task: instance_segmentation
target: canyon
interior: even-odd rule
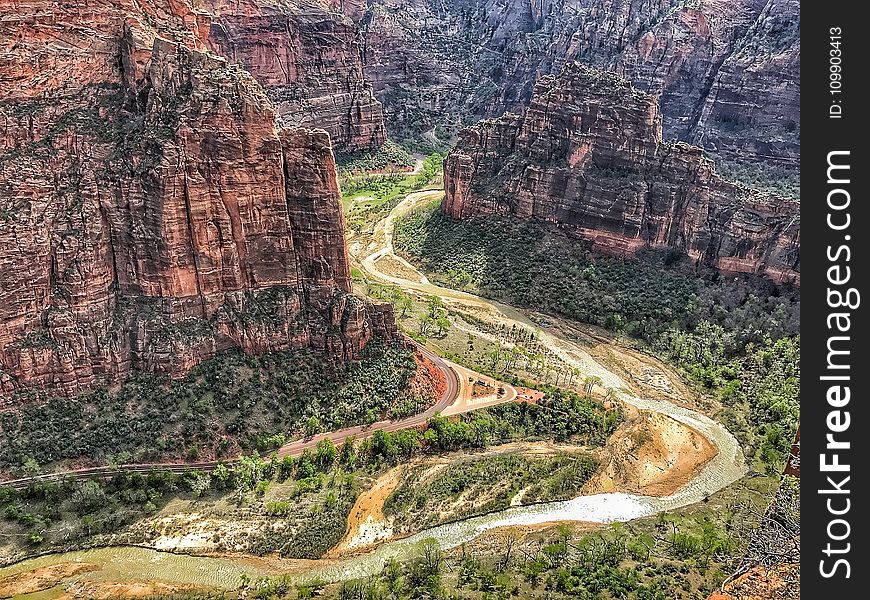
[[[794,203],[724,183],[698,149],[661,138],[688,140],[721,156],[791,165],[796,161],[799,58],[798,7],[794,0],[611,3],[600,0],[528,2],[389,0],[370,2],[319,0],[208,0],[195,6],[186,0],[78,0],[60,5],[38,0],[10,0],[4,4],[0,53],[0,222],[0,394],[48,386],[71,395],[138,369],[177,373],[231,345],[258,352],[310,345],[353,358],[373,334],[393,335],[390,308],[372,307],[352,297],[334,155],[375,150],[387,140],[387,128],[450,144],[461,125],[515,110],[464,133],[448,161],[446,212],[461,218],[507,206],[518,215],[570,224],[601,249],[626,254],[648,245],[674,247],[726,272],[760,272],[780,281],[799,281],[799,229]],[[572,109],[576,114],[543,115],[540,94],[565,98],[578,91],[554,74],[576,59],[621,73],[648,97],[635,106],[615,97]],[[622,113],[633,133],[610,131],[590,141],[577,114],[606,109]],[[613,185],[613,173],[632,172],[651,185]],[[495,171],[513,141],[534,143]],[[542,158],[555,151],[567,162],[554,170]],[[568,121],[581,124],[570,142],[560,138]],[[514,200],[498,196],[505,181]],[[593,166],[604,178],[588,177]]]
[[[682,142],[665,141],[662,136],[662,119],[656,97],[635,89],[630,82],[614,74],[570,62],[559,75],[539,78],[530,104],[522,116],[508,113],[494,120],[485,120],[463,131],[445,162],[443,211],[458,220],[501,212],[556,225],[590,243],[592,249],[610,254],[631,255],[643,248],[669,248],[689,255],[694,261],[730,273],[749,273],[768,277],[774,281],[800,284],[800,232],[799,201],[755,190],[722,179],[702,149]]]
[[[781,483],[776,446],[799,421],[800,200],[764,190],[796,175],[799,144],[799,5],[793,0],[0,0],[0,439],[1,565],[40,553],[51,555],[0,570],[0,589],[70,596],[200,592],[203,585],[264,597],[380,593],[380,578],[392,577],[413,592],[432,582],[432,596],[497,591],[528,598],[571,577],[581,589],[604,589],[621,577],[625,592],[703,597],[728,567],[753,503]],[[543,470],[520,489],[502,486],[535,461],[512,462],[514,451],[571,457],[581,446],[601,459],[597,476],[573,486],[597,464]],[[419,253],[400,256],[403,223],[422,215],[438,225]],[[416,506],[410,519],[390,522],[382,474],[415,493],[393,507]],[[598,530],[622,549],[600,563],[574,561]],[[484,447],[494,469],[469,487],[471,470],[446,472]],[[727,179],[764,168],[772,176],[754,188]],[[560,311],[547,298],[568,298],[575,307],[605,306],[601,313]],[[412,261],[445,255],[442,271]],[[675,553],[679,532],[696,555]],[[413,480],[393,467],[418,464]],[[433,177],[443,152],[443,189]],[[412,580],[434,556],[434,572]],[[174,552],[234,553],[198,558]],[[439,501],[426,508],[421,485]]]
[[[372,305],[352,295],[342,212],[331,139],[326,131],[284,126],[268,94],[247,71],[208,50],[213,17],[182,0],[78,0],[61,4],[26,0],[15,0],[6,3],[0,31],[0,183],[0,398],[44,388],[66,396],[117,381],[133,369],[176,374],[228,347],[238,346],[251,353],[312,346],[349,359],[357,358],[370,338],[396,334],[391,308]]]
[[[457,130],[483,117],[496,117],[507,111],[518,112],[530,101],[537,78],[557,74],[572,60],[619,73],[640,90],[660,97],[664,137],[690,142],[731,161],[761,162],[797,169],[799,144],[800,13],[798,0],[680,0],[615,2],[608,0],[444,0],[372,0],[359,20],[364,39],[364,64],[377,96],[384,105],[388,126],[397,137],[426,135],[429,140],[448,147]]]

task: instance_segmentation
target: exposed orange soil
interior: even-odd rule
[[[415,358],[417,363],[417,367],[411,383],[411,393],[417,397],[430,398],[434,402],[443,395],[447,387],[447,382],[444,373],[430,360],[420,352],[415,352]]]
[[[517,402],[526,402],[530,404],[537,404],[545,395],[545,393],[537,390],[516,386],[517,396]]]
[[[398,486],[401,482],[401,475],[404,470],[404,466],[398,466],[390,470],[376,480],[372,486],[358,497],[349,515],[346,534],[339,543],[323,557],[328,558],[336,556],[350,550],[356,550],[370,546],[380,540],[374,538],[368,543],[360,543],[359,537],[362,528],[369,524],[378,524],[386,522],[386,518],[383,512],[384,503],[389,496]],[[356,539],[358,544],[350,546]]]
[[[0,598],[9,598],[40,591],[52,588],[65,579],[74,575],[99,569],[98,565],[83,563],[64,563],[43,567],[30,571],[14,574],[0,579]]]
[[[800,600],[799,585],[799,565],[781,565],[774,568],[756,567],[726,585],[724,592],[716,592],[711,595],[708,600]]]
[[[715,457],[718,451],[704,436],[687,426],[663,415],[632,411],[626,424],[611,436],[598,455],[604,466],[588,484],[590,493],[620,491],[655,496],[665,496],[673,493],[692,480],[708,461]]]
[[[623,406],[627,421],[609,439],[598,455],[604,466],[589,484],[590,493],[620,491],[656,496],[665,496],[673,493],[691,480],[718,451],[712,443],[693,429],[667,417],[638,411],[630,406]],[[699,395],[680,380],[679,376],[667,365],[659,360],[643,353],[620,345],[608,334],[595,328],[557,320],[557,328],[562,334],[582,342],[592,356],[624,379],[635,394],[668,400],[674,403],[698,409]]]
[[[59,596],[59,600],[71,600],[75,599],[102,600],[121,598],[150,598],[171,595],[201,589],[200,587],[175,584],[157,581],[141,582],[127,582],[83,581],[72,584],[63,595]]]

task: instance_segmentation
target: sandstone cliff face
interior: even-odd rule
[[[530,100],[535,81],[542,75],[559,73],[565,64],[574,60],[615,71],[632,81],[638,89],[659,96],[665,137],[692,142],[729,159],[771,161],[796,167],[799,147],[799,5],[797,0],[702,0],[698,2],[633,0],[543,0],[537,3],[526,0],[374,0],[361,22],[365,37],[366,72],[385,106],[389,124],[399,131],[421,132],[440,126],[433,133],[444,141],[460,122],[468,124],[480,117],[520,111]]]
[[[386,139],[382,109],[363,73],[361,50],[357,27],[352,20],[321,0],[206,0],[202,7],[212,16],[207,44],[212,51],[242,65],[265,89],[285,124],[321,128],[328,131],[336,149],[353,152],[378,148]],[[360,15],[360,6],[349,2],[341,6],[351,15]]]
[[[261,87],[246,72],[205,50],[210,18],[181,0],[76,0],[60,4],[26,0],[7,3],[0,22],[0,217],[0,398],[26,388],[47,388],[70,395],[138,369],[177,373],[224,348],[237,345],[251,352],[313,346],[354,358],[372,335],[395,332],[389,308],[372,308],[351,295],[335,169],[328,133],[298,128],[276,130],[276,114]]]
[[[701,149],[681,142],[662,141],[662,121],[655,98],[637,90],[616,75],[569,62],[559,77],[545,76],[537,84],[530,105],[523,116],[508,114],[465,130],[445,162],[445,198],[442,209],[458,219],[507,211],[521,218],[556,223],[591,241],[594,249],[610,253],[630,254],[643,247],[676,248],[702,263],[730,273],[755,273],[780,281],[799,282],[799,202],[774,195],[753,191],[721,179]]]

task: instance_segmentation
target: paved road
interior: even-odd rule
[[[383,430],[389,432],[394,432],[423,425],[429,418],[451,406],[454,402],[460,398],[461,384],[457,373],[452,364],[432,352],[417,342],[413,342],[417,349],[436,365],[446,377],[447,388],[436,403],[423,412],[400,420],[392,421],[386,420],[377,422],[370,425],[360,425],[318,435],[312,438],[294,441],[283,446],[277,451],[278,457],[301,455],[304,449],[314,446],[320,441],[327,438],[337,445],[343,443],[347,438],[352,436],[359,440],[372,436],[376,430]]]
[[[328,438],[337,446],[352,436],[359,440],[367,438],[379,430],[393,432],[423,426],[429,418],[440,412],[446,412],[452,415],[467,412],[496,404],[513,401],[517,395],[513,387],[500,382],[507,392],[502,397],[483,402],[468,403],[464,396],[466,387],[460,377],[466,378],[472,375],[485,379],[491,379],[445,360],[417,342],[412,341],[418,350],[431,361],[444,374],[447,385],[439,400],[425,411],[400,420],[391,421],[387,420],[365,425],[350,427],[287,443],[277,450],[278,457],[290,456],[297,457],[307,448],[314,448],[319,441]],[[75,480],[110,477],[121,472],[146,473],[156,470],[162,470],[179,473],[191,470],[211,471],[219,464],[231,465],[240,459],[236,458],[219,461],[207,461],[183,463],[141,463],[120,465],[115,467],[103,466],[42,474],[32,478],[22,478],[1,483],[19,490],[25,488],[34,481],[48,481]]]

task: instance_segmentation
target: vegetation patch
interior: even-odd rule
[[[597,462],[591,454],[583,452],[561,453],[555,456],[541,457],[529,456],[514,452],[457,460],[427,477],[431,465],[424,464],[413,468],[403,476],[403,482],[387,499],[384,506],[385,515],[394,517],[394,527],[401,532],[430,527],[442,523],[506,508],[512,504],[527,504],[542,501],[561,500],[576,497],[597,468]]]
[[[774,193],[791,198],[800,198],[800,175],[798,170],[774,165],[763,165],[755,163],[743,163],[723,160],[719,159],[716,164],[717,171],[724,179],[738,182],[755,189]]]
[[[32,400],[0,412],[0,468],[12,470],[27,464],[27,473],[68,461],[99,463],[153,462],[174,459],[200,460],[236,456],[241,448],[268,451],[299,435],[338,429],[348,425],[375,421],[393,411],[407,412],[434,402],[434,398],[419,399],[411,397],[411,380],[417,368],[412,351],[400,346],[372,342],[360,362],[347,362],[310,350],[297,350],[251,357],[238,350],[228,351],[200,364],[179,380],[143,373],[132,374],[116,392],[100,390],[71,399]]]
[[[200,532],[208,538],[206,549],[241,551],[262,555],[276,552],[294,558],[317,558],[337,543],[345,533],[347,518],[366,477],[422,454],[477,448],[530,436],[601,443],[618,425],[621,415],[617,410],[605,411],[601,403],[572,394],[554,394],[539,405],[501,405],[453,419],[437,416],[430,419],[424,432],[414,428],[395,432],[378,430],[360,443],[351,437],[338,447],[325,438],[296,458],[252,455],[207,471],[192,469],[182,474],[156,469],[146,473],[122,471],[106,480],[48,482],[35,480],[22,491],[0,486],[0,534],[12,541],[22,556],[41,551],[108,543],[152,543],[158,538],[198,533],[186,520],[177,531],[156,518],[154,527],[143,529],[140,518],[155,515],[170,500],[198,501],[195,513],[217,511],[220,521],[245,525],[228,534],[212,523]],[[551,485],[566,492],[583,484],[595,467],[591,459],[577,457],[576,469],[565,463],[547,480],[529,481],[531,497],[552,492]],[[40,467],[30,458],[24,470],[35,476]],[[313,416],[305,426],[311,434],[317,428]],[[537,472],[546,473],[544,464]]]
[[[381,147],[372,152],[358,153],[336,153],[336,160],[340,176],[345,177],[373,171],[399,171],[411,169],[415,163],[414,157],[404,148],[391,140],[387,140]]]
[[[126,543],[155,544],[161,538],[202,534],[201,551],[240,551],[258,555],[273,553],[295,558],[317,558],[339,541],[345,530],[347,517],[361,488],[361,480],[340,463],[338,450],[327,440],[297,459],[262,458],[255,453],[231,464],[220,464],[210,472],[192,469],[181,474],[157,469],[148,472],[120,472],[106,480],[45,482],[35,481],[22,491],[0,486],[0,534],[12,543],[21,557],[34,553],[80,546]],[[197,530],[195,516],[204,518],[203,531]],[[171,510],[161,511],[170,501],[174,503]]]
[[[378,221],[389,213],[409,193],[420,190],[441,175],[443,156],[434,152],[424,160],[421,172],[411,175],[389,173],[354,176],[345,178],[341,183],[341,191],[349,230],[359,234],[367,226]]]

